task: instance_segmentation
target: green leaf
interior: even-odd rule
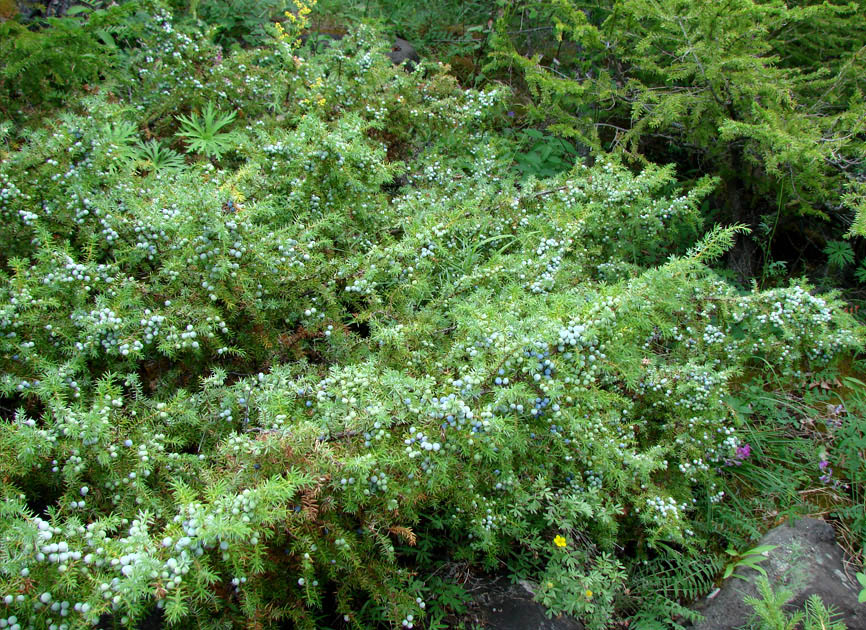
[[[189,153],[200,153],[208,157],[218,158],[232,147],[237,138],[235,134],[228,132],[221,132],[222,129],[233,122],[236,116],[235,112],[220,114],[211,101],[207,103],[201,115],[181,115],[177,117],[181,124],[181,129],[176,135],[187,140]]]
[[[866,384],[861,380],[854,377],[848,376],[842,376],[841,380],[846,383],[849,387],[853,389],[862,388],[866,388]],[[866,574],[859,573],[858,576],[866,576]],[[863,585],[866,586],[866,584]]]
[[[83,5],[76,5],[69,8],[66,12],[66,16],[72,17],[75,16],[91,12],[91,8],[87,6]]]
[[[828,264],[832,267],[840,269],[854,262],[854,252],[852,247],[849,243],[842,241],[830,241],[823,251],[828,257]]]
[[[750,549],[742,555],[750,555],[763,554],[773,550],[777,548],[777,545],[763,545]]]
[[[104,29],[99,29],[95,34],[107,47],[115,49],[118,47],[111,33]]]

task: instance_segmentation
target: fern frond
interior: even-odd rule
[[[637,580],[636,588],[642,593],[657,593],[674,600],[689,601],[695,600],[709,592],[713,587],[716,578],[725,565],[722,559],[712,556],[700,557],[678,551],[666,545],[659,545],[659,549],[663,550],[663,555],[647,563],[643,568]]]
[[[693,623],[699,622],[701,618],[700,614],[687,608],[682,602],[692,602],[707,594],[714,586],[715,579],[724,566],[723,560],[714,556],[704,557],[681,551],[665,544],[659,544],[657,548],[660,555],[644,564],[633,580],[635,592],[640,600],[639,609],[631,619],[632,627],[647,630],[665,627],[675,630],[682,628],[677,619]]]
[[[642,604],[640,610],[629,619],[629,627],[635,630],[659,630],[664,627],[674,630],[685,630],[685,626],[677,620],[682,620],[690,625],[698,623],[703,620],[703,615],[681,604],[662,595],[655,595],[647,598]]]

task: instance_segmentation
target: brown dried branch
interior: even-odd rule
[[[398,526],[392,526],[387,530],[391,533],[398,536],[403,539],[411,546],[416,546],[417,538],[412,529],[408,527]]]

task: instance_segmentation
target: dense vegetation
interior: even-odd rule
[[[569,613],[597,630],[626,617],[634,628],[676,628],[697,616],[685,606],[723,580],[727,547],[744,556],[761,533],[785,515],[820,513],[834,520],[856,560],[866,538],[866,391],[862,325],[857,319],[864,237],[864,28],[856,5],[765,2],[499,2],[496,7],[446,3],[419,22],[402,22],[398,4],[331,0],[315,8],[298,0],[287,15],[279,2],[130,0],[117,6],[0,22],[0,490],[0,628],[132,627],[155,610],[169,623],[204,627],[457,627],[467,597],[452,578],[456,567],[530,578],[551,613]],[[385,55],[394,23],[417,40],[427,60],[396,69]],[[801,232],[819,244],[786,268],[775,239]]]

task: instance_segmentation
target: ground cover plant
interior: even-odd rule
[[[464,601],[432,569],[458,563],[532,578],[551,613],[568,613],[599,629],[626,615],[650,628],[694,617],[683,605],[723,575],[725,548],[746,549],[773,510],[802,510],[788,495],[822,487],[821,500],[862,537],[864,389],[860,354],[865,332],[835,293],[820,294],[802,280],[767,290],[742,290],[714,268],[745,227],[711,225],[701,212],[720,180],[705,176],[682,188],[671,165],[631,168],[614,155],[583,162],[572,144],[555,153],[561,163],[539,174],[533,165],[551,156],[514,160],[526,138],[510,132],[510,95],[504,88],[464,89],[442,64],[426,61],[410,72],[389,64],[386,39],[362,24],[315,56],[300,46],[311,6],[303,3],[255,46],[220,47],[228,32],[180,18],[157,1],[122,4],[131,25],[110,70],[55,109],[10,108],[0,136],[0,412],[0,590],[2,627],[60,630],[106,625],[129,628],[156,610],[169,625],[194,622],[200,627],[436,627]],[[14,82],[1,87],[18,99],[36,86]]]

